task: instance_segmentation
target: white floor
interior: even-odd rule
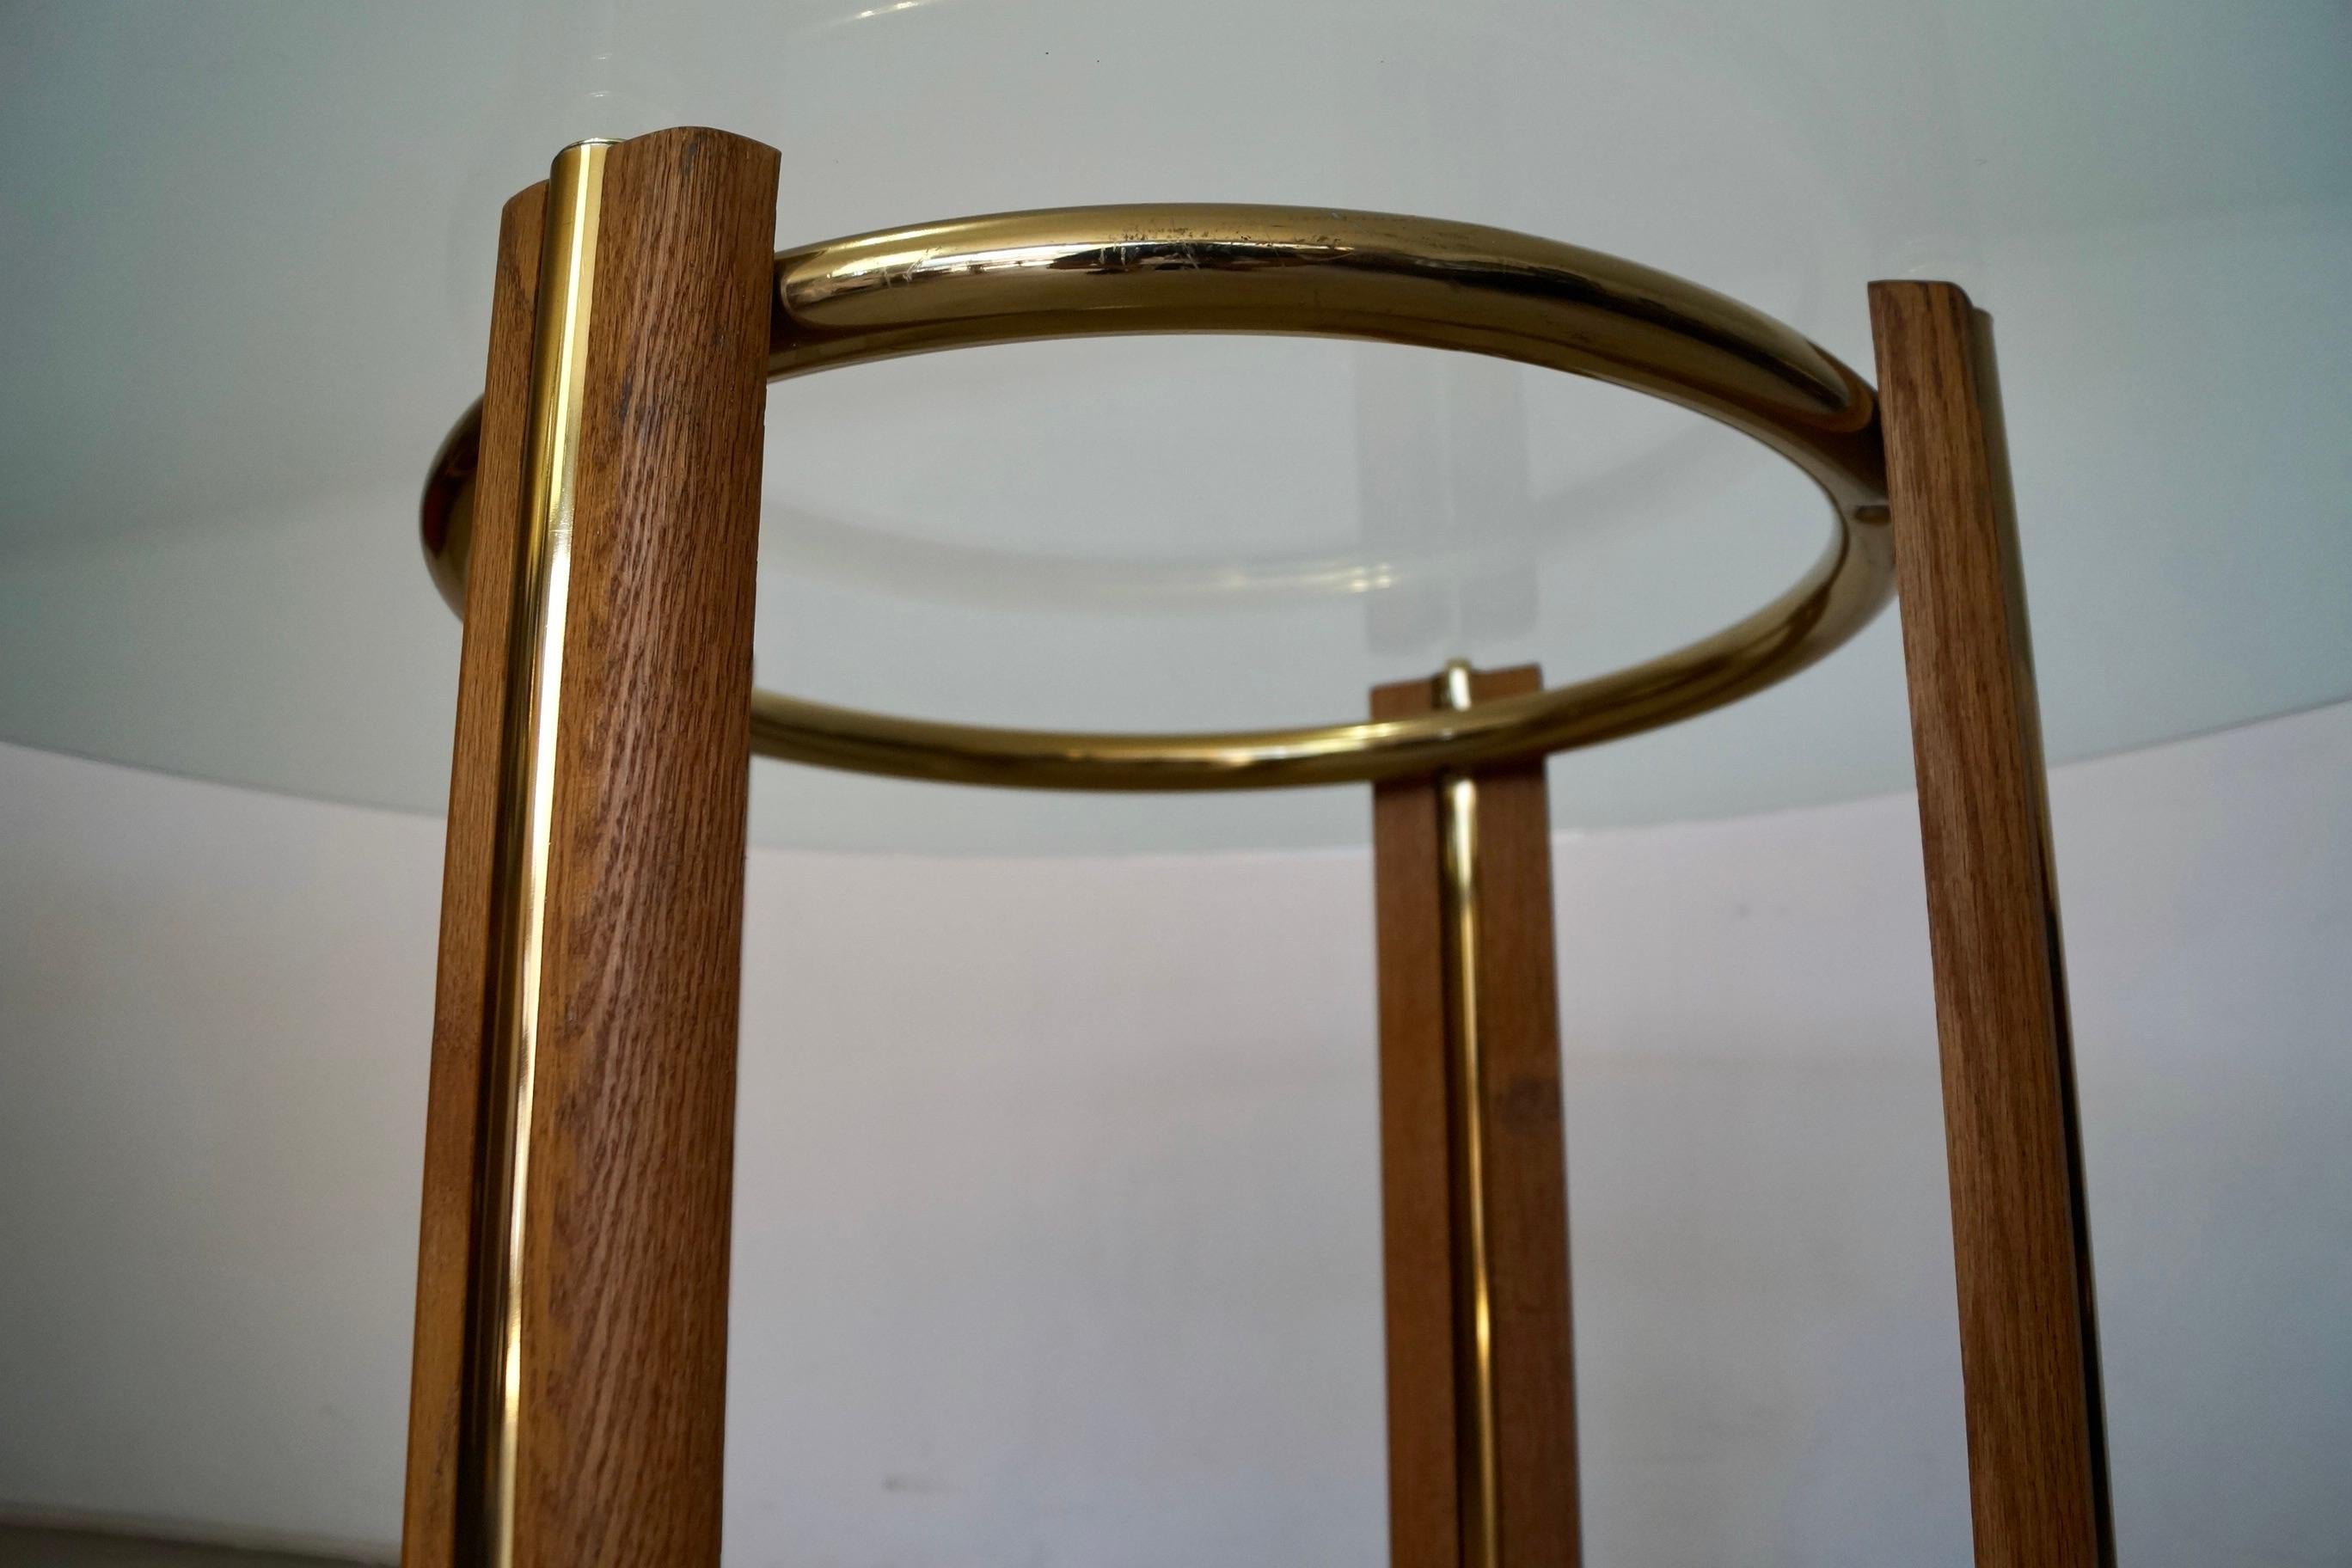
[[[0,1525],[0,1568],[341,1568],[356,1560],[157,1541],[135,1536],[39,1527]]]

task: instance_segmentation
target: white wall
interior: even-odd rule
[[[1383,1542],[1368,866],[1360,852],[1006,862],[758,851],[751,865],[730,1413],[730,1563],[1171,1564],[1377,1561]],[[439,862],[439,826],[0,748],[0,1503],[389,1542],[396,1531],[417,1163]],[[1558,874],[1590,1561],[1597,1564],[1961,1563],[1968,1543],[1958,1380],[1916,828],[1905,796],[1771,816],[1563,839]],[[2054,788],[2100,1270],[2122,1560],[2137,1564],[2318,1564],[2352,1556],[2352,1184],[2341,1149],[2352,1115],[2352,705],[2060,772]]]

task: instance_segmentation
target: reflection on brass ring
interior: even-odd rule
[[[771,378],[934,350],[1053,338],[1187,331],[1340,336],[1475,353],[1591,377],[1657,395],[1739,429],[1787,458],[1822,487],[1837,516],[1831,545],[1800,582],[1761,610],[1711,637],[1632,668],[1540,693],[1403,720],[1216,734],[1115,734],[998,729],[854,711],[762,691],[754,693],[751,731],[756,753],[835,769],[984,785],[1083,790],[1246,789],[1361,782],[1571,749],[1654,728],[1731,702],[1805,668],[1860,631],[1893,590],[1883,458],[1874,391],[1848,368],[1788,328],[1714,292],[1622,259],[1501,229],[1379,214],[1248,205],[1136,205],[1051,210],[955,220],[806,246],[776,258]],[[461,614],[478,407],[467,415],[436,458],[425,499],[424,540],[435,579]]]

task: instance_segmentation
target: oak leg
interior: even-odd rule
[[[1375,787],[1374,828],[1381,1029],[1381,1098],[1387,1327],[1391,1559],[1398,1568],[1561,1568],[1579,1560],[1579,1525],[1567,1225],[1547,799],[1539,760],[1456,775],[1396,781]],[[1538,689],[1539,673],[1524,668],[1401,683],[1373,692],[1374,718],[1396,717]]]
[[[462,1482],[460,1456],[469,1390],[478,1197],[483,1184],[493,897],[508,657],[530,387],[533,326],[547,188],[542,183],[514,196],[502,215],[493,287],[489,353],[476,481],[446,848],[425,1140],[402,1558],[408,1568],[450,1568],[458,1562]]]
[[[1870,289],[1921,815],[1947,1126],[1976,1555],[1985,1568],[2092,1568],[2113,1562],[2092,1271],[2069,1026],[2034,684],[1988,323],[1955,285],[1879,281]]]
[[[548,183],[510,203],[501,237],[467,595],[428,1127],[404,1561],[415,1568],[472,1564],[716,1563],[719,1543],[736,1014],[739,995],[752,602],[777,153],[715,131],[680,130],[565,151]]]

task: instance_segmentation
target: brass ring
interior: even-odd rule
[[[1184,331],[1330,335],[1477,353],[1630,386],[1706,415],[1778,450],[1822,487],[1838,520],[1831,545],[1800,582],[1762,609],[1713,636],[1629,669],[1538,693],[1403,720],[1226,733],[1117,734],[1011,730],[878,715],[755,691],[750,721],[755,752],[803,763],[886,775],[998,786],[1087,790],[1250,789],[1370,781],[1568,750],[1652,729],[1736,700],[1802,669],[1860,631],[1893,592],[1884,465],[1874,391],[1846,366],[1787,327],[1710,290],[1607,255],[1496,228],[1387,215],[1276,206],[1135,205],[1048,210],[970,218],[828,241],[778,255],[771,379],[913,353],[1051,338]],[[423,531],[429,567],[461,615],[478,405],[444,444],[425,491]]]

